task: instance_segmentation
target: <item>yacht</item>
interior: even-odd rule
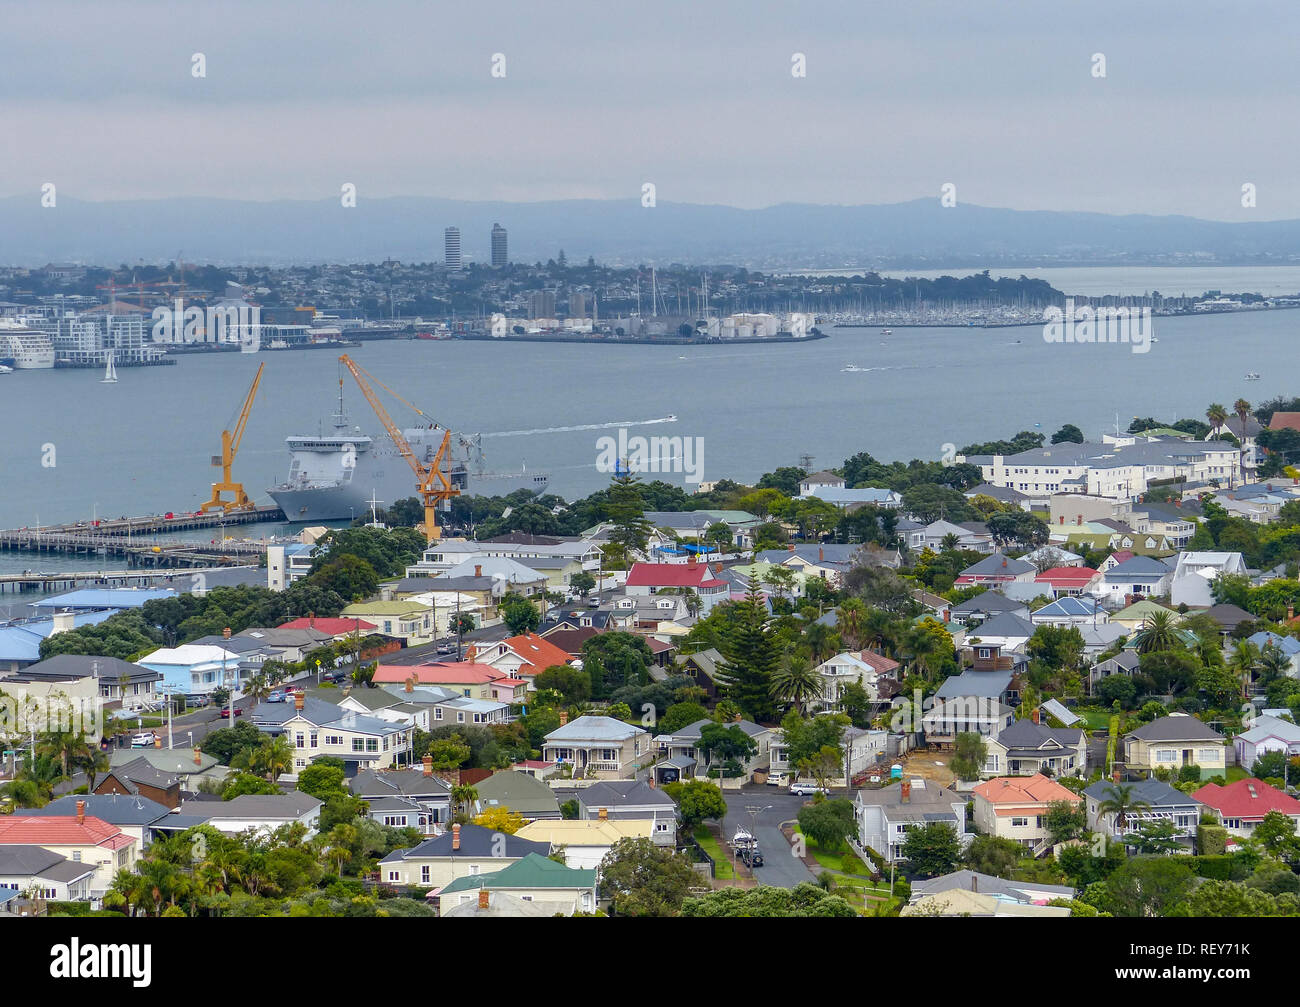
[[[1260,380],[1260,374],[1256,372],[1250,372],[1245,375],[1245,380],[1249,381]]]
[[[104,377],[101,379],[101,383],[117,383],[118,379],[115,366],[115,353],[110,351],[107,359]]]

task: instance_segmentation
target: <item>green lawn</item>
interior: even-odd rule
[[[866,867],[846,848],[841,851],[830,851],[820,848],[817,842],[809,837],[804,837],[807,849],[820,866],[829,870],[839,872],[844,871],[847,878],[865,878]],[[803,834],[796,824],[793,829],[796,834]]]
[[[703,850],[713,859],[715,867],[715,877],[720,880],[732,880],[737,876],[733,868],[730,856],[705,825],[700,824],[695,828],[694,837]]]
[[[1108,727],[1112,712],[1104,709],[1091,709],[1077,708],[1072,711],[1085,721],[1087,728],[1091,730],[1104,729]]]
[[[1238,766],[1227,767],[1225,781],[1229,784],[1244,779],[1249,778],[1250,774],[1243,768]]]

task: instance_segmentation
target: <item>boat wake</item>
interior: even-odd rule
[[[482,438],[518,436],[570,432],[576,432],[678,422],[675,415],[641,420],[624,420],[599,423],[492,432],[482,434]]]

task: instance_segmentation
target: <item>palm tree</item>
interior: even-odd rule
[[[804,631],[804,639],[810,650],[814,662],[820,663],[828,658],[838,651],[840,643],[840,635],[836,630],[825,624],[814,621],[807,625]]]
[[[111,761],[108,753],[97,746],[88,744],[80,754],[74,758],[73,766],[86,774],[87,780],[87,792],[93,793],[97,777],[102,773],[106,773],[111,767]]]
[[[268,781],[273,783],[280,774],[286,772],[293,766],[294,750],[285,735],[279,735],[273,738],[267,738],[256,748],[242,750],[231,763],[233,768],[244,769],[266,777]]]
[[[1115,832],[1121,836],[1128,831],[1126,826],[1130,817],[1150,807],[1149,803],[1133,795],[1134,784],[1111,784],[1104,793],[1110,795],[1098,803],[1099,817],[1111,813],[1115,814]]]
[[[1244,472],[1246,449],[1246,424],[1252,405],[1242,397],[1234,402],[1233,409],[1240,422],[1240,443],[1239,441],[1241,467],[1244,479]]]
[[[245,694],[252,698],[256,704],[262,703],[272,691],[272,685],[265,674],[259,672],[249,678],[245,687]]]
[[[59,761],[62,777],[66,779],[69,775],[69,764],[86,750],[86,743],[81,733],[70,731],[51,731],[38,737],[36,747],[37,754],[48,756]]]
[[[1206,409],[1206,416],[1211,426],[1213,432],[1220,429],[1226,420],[1228,413],[1223,405],[1217,403],[1213,403]]]
[[[475,787],[465,784],[458,784],[451,789],[451,795],[453,802],[468,816],[470,804],[477,801],[479,795]]]
[[[862,636],[865,620],[868,613],[865,604],[858,598],[849,598],[842,603],[837,611],[837,625],[844,641],[854,647],[860,647],[862,643]]]
[[[1254,679],[1255,672],[1259,669],[1261,662],[1261,654],[1256,645],[1247,640],[1242,640],[1237,643],[1229,660],[1229,667],[1241,683],[1242,694],[1243,698],[1248,695],[1250,685]]]
[[[1290,660],[1271,640],[1262,648],[1258,665],[1260,682],[1266,686],[1286,675],[1290,668]]]
[[[338,859],[338,867],[336,873],[341,875],[344,862],[351,858],[358,836],[358,830],[353,826],[341,823],[335,826],[324,838],[324,845],[322,851],[330,861]]]
[[[906,633],[902,642],[902,646],[910,661],[913,671],[919,673],[921,677],[928,680],[932,671],[931,662],[938,649],[938,642],[933,634],[922,626],[912,626]]]
[[[941,550],[947,552],[956,550],[960,541],[958,537],[955,533],[946,533],[941,540]]]
[[[1142,629],[1136,637],[1136,648],[1139,654],[1170,650],[1176,648],[1178,640],[1174,630],[1175,624],[1173,611],[1163,610],[1154,612],[1144,620]]]
[[[825,684],[820,674],[813,666],[811,662],[794,657],[784,662],[782,667],[772,675],[770,689],[773,698],[783,704],[794,706],[802,715],[806,714],[809,703],[822,697]]]
[[[882,653],[895,650],[899,642],[900,624],[890,613],[882,609],[869,609],[862,625],[862,633],[866,642]]]

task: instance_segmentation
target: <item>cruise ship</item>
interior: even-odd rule
[[[30,369],[49,369],[54,367],[55,355],[53,341],[46,333],[6,320],[0,320],[0,362],[19,370]]]
[[[318,435],[295,435],[285,438],[291,455],[288,479],[267,491],[291,523],[347,520],[369,512],[372,499],[389,505],[398,500],[418,496],[413,471],[389,436],[376,441],[356,427],[350,427],[341,409],[333,416],[333,433]],[[550,476],[524,468],[514,473],[485,472],[479,436],[452,433],[450,471],[451,482],[465,495],[504,496],[524,488],[537,495],[546,491]],[[443,427],[404,428],[403,436],[424,465],[431,465],[445,432]]]

